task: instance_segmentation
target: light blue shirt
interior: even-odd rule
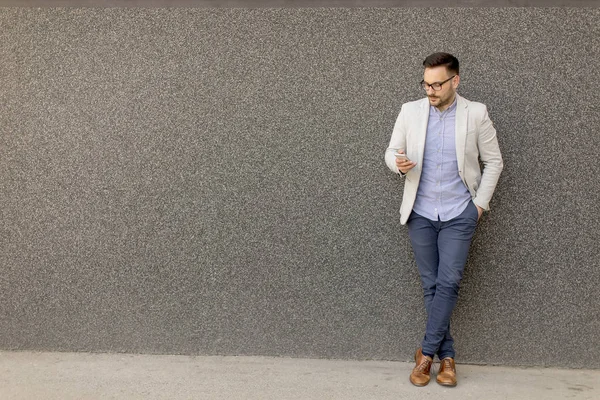
[[[459,176],[456,154],[455,135],[456,107],[457,103],[455,99],[453,104],[447,109],[441,112],[433,106],[430,107],[422,170],[413,211],[426,218],[436,221],[447,221],[460,215],[466,208],[471,198],[469,191]]]

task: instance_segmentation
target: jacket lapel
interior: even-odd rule
[[[429,115],[430,108],[429,107],[429,101],[426,97],[421,103],[420,110],[419,109],[420,114],[416,121],[419,121],[418,132],[417,151],[418,157],[417,166],[419,169],[419,174],[423,163],[424,155],[424,151],[426,139],[427,130]]]
[[[456,154],[459,174],[464,183],[465,180],[463,175],[464,167],[465,151],[467,131],[468,103],[461,97],[457,94],[456,116],[455,121],[455,138]]]

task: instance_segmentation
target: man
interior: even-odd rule
[[[415,356],[416,365],[409,378],[414,385],[423,386],[429,383],[433,357],[437,354],[440,360],[440,367],[436,380],[441,385],[456,386],[455,352],[449,324],[451,315],[456,303],[470,244],[478,221],[484,210],[489,210],[489,203],[503,167],[503,163],[494,128],[489,118],[485,105],[462,98],[456,92],[460,82],[459,62],[453,55],[445,53],[433,53],[425,59],[422,86],[428,98],[403,104],[397,120],[384,158],[389,169],[405,178],[403,198],[400,210],[402,225],[407,224],[409,236],[423,287],[427,321],[424,339]],[[480,169],[480,159],[484,167]]]

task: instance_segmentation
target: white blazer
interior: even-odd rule
[[[485,105],[477,102],[473,102],[461,97],[457,94],[456,120],[455,132],[456,152],[459,174],[470,193],[474,203],[485,210],[489,210],[489,203],[503,168],[503,162],[496,136],[496,132],[490,119]],[[418,163],[405,175],[400,174],[406,178],[400,211],[401,217],[400,222],[404,225],[410,216],[415,201],[421,174],[430,107],[429,100],[425,98],[419,100],[403,104],[395,124],[389,145],[385,153],[385,160],[389,169],[395,173],[401,174],[396,165],[396,159],[394,155],[398,150],[404,150],[409,159]],[[479,160],[483,163],[483,172],[480,168]]]

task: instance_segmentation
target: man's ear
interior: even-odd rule
[[[460,75],[456,75],[458,76],[454,77],[452,81],[453,81],[453,86],[455,90],[459,85],[460,81]]]

